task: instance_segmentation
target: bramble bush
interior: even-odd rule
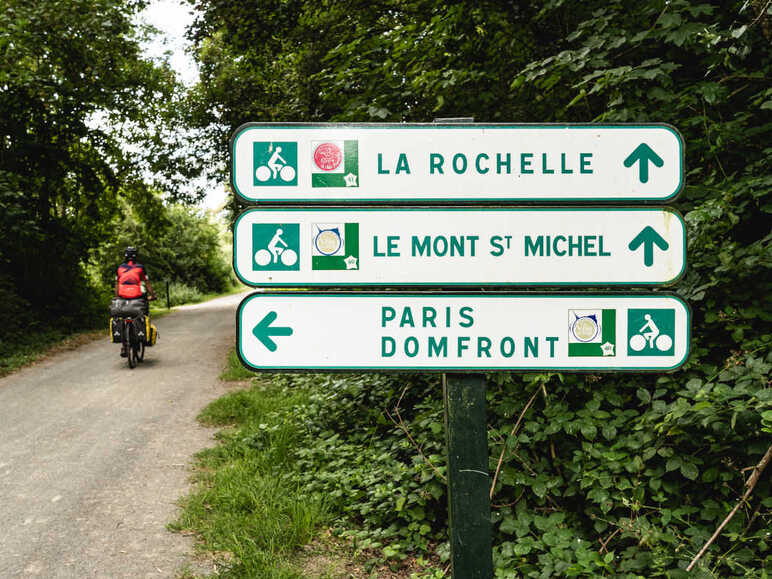
[[[754,464],[769,445],[758,416],[772,401],[766,382],[771,361],[750,357],[704,381],[693,372],[624,380],[609,375],[595,376],[533,374],[524,376],[496,375],[489,378],[490,470],[494,473],[502,447],[507,449],[493,499],[495,566],[499,577],[602,576],[687,576],[682,570],[743,493],[743,469]],[[306,425],[307,436],[297,449],[297,479],[304,491],[325,499],[344,535],[354,537],[358,548],[380,548],[386,557],[448,558],[447,531],[441,389],[437,380],[413,376],[342,376],[302,375],[277,378],[288,389],[308,388],[309,400],[292,415]],[[744,516],[738,515],[725,529],[719,547],[705,558],[702,575],[720,577],[763,576],[770,538],[769,479],[756,486],[757,496]],[[399,413],[421,452],[406,438],[404,431],[388,418],[406,386]],[[538,394],[515,437],[510,437],[511,428],[534,391]]]

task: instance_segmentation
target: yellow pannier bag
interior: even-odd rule
[[[158,333],[156,326],[150,323],[150,319],[149,316],[145,316],[146,332],[145,331],[146,341],[145,346],[153,346],[156,344]]]

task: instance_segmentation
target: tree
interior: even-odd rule
[[[43,317],[65,313],[77,315],[88,309],[91,289],[81,267],[91,249],[110,236],[110,220],[120,209],[118,198],[130,199],[140,211],[146,205],[153,186],[166,187],[167,195],[184,198],[174,186],[196,172],[165,138],[178,86],[168,66],[142,59],[139,43],[141,36],[134,28],[133,19],[146,2],[131,0],[6,0],[0,9],[0,208],[0,255],[5,289],[23,297],[33,309],[45,310]],[[17,307],[0,316],[11,324],[18,313]]]

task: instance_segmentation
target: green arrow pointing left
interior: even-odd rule
[[[270,338],[273,336],[288,336],[293,334],[293,330],[289,327],[271,326],[278,314],[274,311],[270,311],[253,329],[253,334],[268,350],[272,352],[276,351],[277,347],[276,343]]]

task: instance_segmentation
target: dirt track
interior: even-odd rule
[[[144,362],[132,371],[118,354],[120,348],[105,338],[51,358],[0,380],[0,577],[78,577],[131,578],[172,577],[192,554],[192,539],[167,531],[165,525],[176,517],[175,501],[187,492],[190,460],[195,452],[211,444],[212,432],[197,425],[195,417],[209,401],[224,393],[225,387],[217,380],[228,351],[235,342],[235,311],[242,294],[183,308],[156,321],[160,336],[157,346],[148,350]]]

